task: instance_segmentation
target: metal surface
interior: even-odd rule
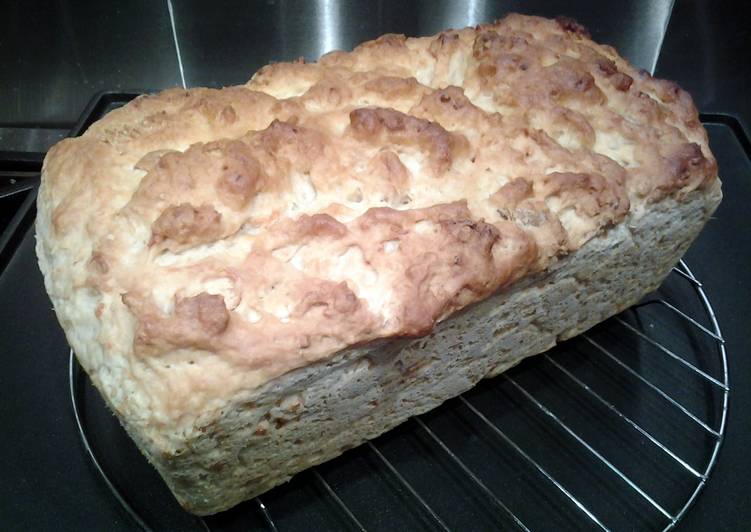
[[[73,409],[76,426],[85,450],[95,468],[107,487],[120,505],[133,520],[138,527],[146,531],[152,530],[141,518],[139,515],[123,497],[102,468],[98,460],[90,447],[80,412],[77,406],[76,389],[81,386],[78,382],[81,377],[80,368],[77,366],[73,352],[71,351],[69,357],[68,373],[70,398]]]
[[[224,0],[208,3],[197,0],[174,2],[175,38],[179,43],[187,86],[217,86],[245,82],[255,70],[272,61],[292,60],[301,57],[312,60],[329,51],[336,49],[348,50],[365,40],[375,38],[384,33],[400,33],[419,36],[433,34],[446,28],[470,26],[493,20],[513,11],[551,16],[564,13],[581,21],[592,31],[594,38],[611,44],[637,65],[649,69],[654,68],[669,16],[672,2],[668,0],[604,3],[590,1],[570,2],[558,0],[506,1],[472,0],[461,2],[450,0],[424,0],[412,2],[359,0],[337,1],[327,0],[305,1],[281,0],[251,3],[241,0]]]
[[[0,127],[0,148],[4,151],[35,153],[44,154],[54,144],[66,137],[68,133],[68,128],[45,128],[23,127]]]
[[[740,118],[747,135],[751,132],[751,100],[748,96],[749,70],[746,66],[746,59],[751,48],[751,26],[747,22],[751,10],[746,2],[719,2],[684,0],[676,3],[670,22],[670,27],[663,44],[663,51],[654,71],[658,76],[677,80],[694,98],[698,108],[707,111],[732,114]]]
[[[0,24],[0,78],[0,126],[50,127],[65,128],[74,122],[90,98],[99,91],[126,89],[153,90],[179,85],[180,81],[171,38],[168,15],[165,3],[148,0],[134,0],[126,2],[108,2],[60,0],[52,1],[30,0],[21,2],[3,2]]]
[[[611,44],[636,65],[649,69],[654,67],[670,14],[672,0],[645,0],[604,3],[591,0],[573,2],[562,0],[499,1],[481,0],[421,0],[412,2],[377,0],[258,0],[250,2],[243,0],[140,0],[124,3],[59,0],[55,2],[33,0],[6,4],[0,24],[0,64],[9,67],[0,71],[0,127],[56,127],[60,130],[73,123],[88,100],[101,90],[135,90],[152,91],[175,86],[220,86],[246,82],[255,70],[270,62],[304,57],[310,61],[333,49],[347,49],[387,32],[426,36],[449,27],[460,27],[491,21],[513,11],[550,16],[567,14],[588,26],[597,40]]]

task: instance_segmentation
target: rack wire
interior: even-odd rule
[[[549,353],[536,357],[577,391],[578,399],[598,405],[636,434],[668,461],[687,473],[693,480],[689,496],[682,504],[670,506],[644,486],[641,480],[617,465],[597,445],[564,420],[532,390],[506,372],[497,379],[509,385],[517,400],[536,410],[542,419],[566,438],[594,463],[604,468],[614,480],[643,502],[662,521],[658,529],[669,530],[677,524],[699,495],[715,465],[726,428],[729,390],[727,355],[724,341],[717,318],[702,285],[685,262],[681,261],[673,270],[675,277],[690,286],[697,296],[706,314],[708,326],[679,308],[681,304],[659,297],[642,302],[639,306],[659,306],[708,339],[716,346],[720,375],[714,376],[637,326],[618,316],[611,319],[623,330],[639,341],[651,346],[669,362],[690,372],[709,387],[707,393],[719,398],[719,415],[714,424],[699,415],[643,372],[631,365],[587,332],[580,336],[598,355],[634,379],[640,386],[639,393],[651,394],[662,401],[664,405],[705,433],[712,443],[705,463],[701,466],[695,464],[610,400]],[[582,528],[611,529],[611,525],[527,449],[530,442],[517,441],[465,394],[457,398],[458,403],[490,434],[528,465],[549,489],[558,493],[581,519]],[[530,530],[516,509],[485,482],[480,474],[466,463],[421,415],[411,419],[412,428],[433,443],[438,450],[464,474],[473,488],[517,529]],[[70,352],[70,391],[73,410],[83,446],[109,489],[123,507],[143,530],[151,530],[105,472],[90,444],[86,424],[82,421],[79,389],[85,376]],[[429,520],[431,528],[447,531],[452,529],[438,510],[432,506],[429,494],[421,493],[386,455],[374,441],[363,444],[365,449]],[[351,529],[365,531],[366,526],[319,470],[313,467],[311,475]],[[272,512],[258,496],[254,501],[269,531],[275,532],[281,528]],[[207,519],[197,518],[199,529],[212,530]]]

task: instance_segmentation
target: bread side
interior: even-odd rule
[[[346,350],[330,360],[285,374],[256,391],[239,393],[222,406],[219,415],[173,453],[149,455],[183,506],[196,514],[213,514],[261,493],[289,479],[295,473],[332,458],[469,389],[482,378],[494,376],[526,358],[549,349],[558,342],[574,336],[630,306],[657,287],[686,250],[720,201],[719,186],[707,192],[693,192],[687,201],[663,200],[642,217],[635,217],[596,238],[546,272],[472,306],[438,325],[432,333],[421,339],[383,341],[370,346]]]

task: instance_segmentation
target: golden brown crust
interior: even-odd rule
[[[411,116],[391,109],[377,108],[359,108],[350,112],[350,125],[354,138],[379,146],[414,146],[426,153],[430,162],[430,166],[437,176],[443,175],[451,166],[455,158],[458,154],[466,151],[467,145],[466,139],[461,135],[449,133],[440,124]]]
[[[171,241],[181,244],[195,245],[215,240],[221,234],[221,215],[212,206],[206,205],[195,207],[187,203],[182,203],[178,205],[173,205],[164,210],[158,218],[153,222],[151,232],[152,234],[149,245],[159,244],[164,241]]]
[[[245,86],[222,89],[171,90],[139,98],[96,123],[81,138],[64,141],[51,150],[45,162],[40,205],[49,210],[59,247],[80,250],[66,267],[73,284],[92,290],[103,300],[90,320],[100,319],[105,330],[108,311],[125,305],[135,333],[113,333],[146,364],[187,351],[196,364],[210,355],[257,374],[243,386],[260,384],[280,374],[350,346],[381,338],[423,334],[451,313],[541,269],[651,203],[709,185],[716,177],[716,164],[690,97],[675,84],[634,69],[611,48],[593,43],[584,28],[572,21],[511,15],[498,22],[417,39],[390,34],[345,52],[328,53],[317,63],[279,63],[262,68]]]

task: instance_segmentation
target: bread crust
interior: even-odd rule
[[[170,90],[139,98],[94,123],[83,136],[58,143],[46,156],[38,200],[37,251],[47,289],[71,346],[106,400],[185,506],[198,513],[213,513],[269,488],[313,462],[326,459],[461,391],[519,358],[547,349],[559,336],[585,329],[655,288],[721,200],[716,164],[690,96],[674,84],[634,69],[611,48],[593,43],[584,29],[573,21],[511,15],[497,22],[421,38],[387,35],[352,50],[327,54],[316,63],[279,63],[260,69],[246,85],[221,89]],[[628,244],[632,258],[624,264],[615,259],[589,297],[620,297],[570,326],[558,308],[533,326],[551,331],[551,340],[468,364],[461,384],[428,396],[374,424],[378,408],[355,420],[344,444],[336,448],[314,441],[290,447],[284,463],[269,459],[274,475],[226,454],[252,448],[260,456],[281,437],[304,441],[312,415],[327,431],[340,425],[315,418],[323,398],[300,401],[298,423],[257,421],[258,406],[306,394],[295,375],[319,372],[318,379],[346,379],[334,361],[347,359],[358,365],[374,352],[412,353],[420,342],[408,339],[436,334],[481,307],[491,316],[518,294],[567,271],[553,290],[556,294],[587,265],[592,249],[617,249]],[[635,251],[658,238],[669,239],[664,249],[639,251],[654,264],[641,263]],[[447,352],[424,364],[433,374],[453,364]],[[639,284],[628,289],[606,282],[608,271],[615,279],[633,277]],[[623,233],[634,227],[653,227],[657,234],[639,238]],[[573,294],[571,312],[588,314],[589,304]],[[302,460],[294,449],[314,452],[315,460]],[[394,378],[388,371],[374,371],[374,380]],[[684,223],[682,229],[667,219],[670,212]],[[221,459],[202,449],[209,442]],[[253,443],[238,448],[241,436]],[[413,389],[405,376],[402,389]]]

